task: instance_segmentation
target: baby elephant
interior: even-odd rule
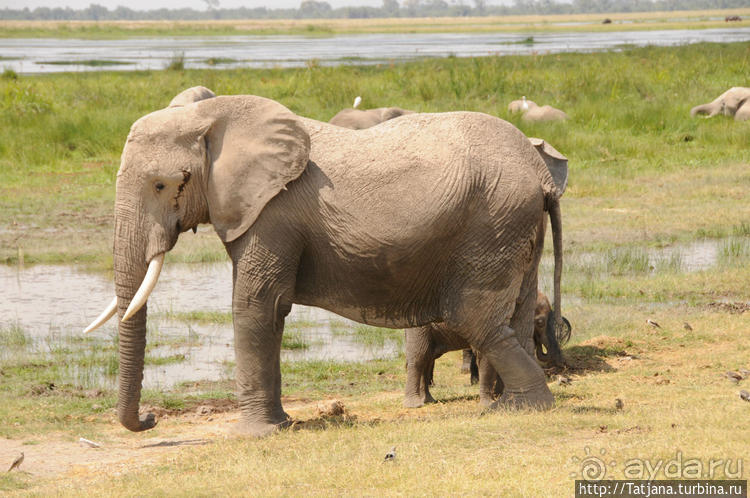
[[[419,407],[426,403],[436,402],[428,390],[432,380],[435,360],[447,352],[471,347],[468,343],[439,323],[421,327],[406,329],[407,380],[406,384],[404,405],[408,407]],[[537,360],[544,366],[563,366],[564,362],[560,348],[570,337],[571,329],[569,321],[563,317],[565,327],[560,337],[556,336],[554,328],[554,315],[548,299],[544,293],[538,291],[534,319],[534,330],[533,337]],[[494,397],[502,393],[503,386],[502,381],[488,362],[483,362],[478,358],[478,365],[480,389],[480,404],[489,405]]]

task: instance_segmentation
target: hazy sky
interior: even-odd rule
[[[21,9],[25,7],[32,9],[39,7],[68,7],[79,10],[88,7],[91,3],[101,5],[111,10],[120,5],[136,10],[149,10],[161,8],[191,8],[197,10],[205,10],[207,4],[202,0],[20,0],[0,0],[0,8]],[[265,6],[269,8],[298,8],[302,0],[220,0],[219,7],[224,8],[248,7],[249,8]],[[353,6],[382,6],[382,0],[326,0],[332,7]]]

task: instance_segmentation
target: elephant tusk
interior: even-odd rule
[[[156,284],[163,265],[165,254],[161,252],[150,261],[147,272],[139,288],[122,318],[122,322],[126,321],[134,315],[147,301]]]
[[[105,309],[83,332],[85,334],[89,333],[99,327],[105,323],[116,313],[117,305],[117,297],[115,297]]]

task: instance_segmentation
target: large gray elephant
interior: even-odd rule
[[[459,336],[436,323],[427,326],[405,329],[406,342],[407,374],[404,405],[408,407],[418,407],[435,402],[429,391],[433,378],[435,360],[447,352],[464,348],[464,360],[466,372],[472,372],[472,385],[476,374],[480,387],[480,404],[487,407],[503,390],[503,381],[496,374],[489,364],[485,364],[481,372],[477,364],[477,358],[472,349],[465,349],[470,345]],[[570,322],[563,316],[564,327],[559,338],[554,326],[554,313],[546,295],[538,290],[533,319],[533,346],[537,359],[543,367],[564,366],[564,360],[560,346],[569,340],[571,330]]]
[[[240,419],[235,430],[260,437],[292,423],[281,404],[280,348],[285,318],[294,303],[324,308],[362,323],[399,329],[441,322],[477,348],[503,378],[506,389],[493,407],[549,408],[555,403],[540,367],[519,342],[513,327],[535,302],[536,267],[546,210],[551,215],[555,256],[555,321],[561,327],[559,288],[562,259],[562,238],[559,199],[565,176],[549,170],[529,140],[508,122],[480,113],[413,114],[369,130],[354,131],[299,117],[277,102],[256,96],[220,96],[154,112],[133,123],[124,148],[116,183],[113,256],[116,298],[88,330],[119,314],[119,387],[117,410],[119,421],[131,431],[147,430],[157,424],[153,414],[138,416],[146,341],[147,299],[156,284],[166,252],[175,245],[180,234],[210,222],[224,244],[233,265],[233,320]]]
[[[391,119],[404,115],[413,114],[414,111],[402,109],[398,107],[384,107],[365,110],[350,108],[344,109],[336,114],[328,123],[342,127],[353,129],[366,129]]]
[[[723,114],[729,116],[734,116],[735,120],[742,121],[750,119],[750,92],[750,88],[744,87],[733,87],[728,90],[711,102],[693,107],[690,112],[691,116],[699,114],[707,114],[709,118],[719,114]]]

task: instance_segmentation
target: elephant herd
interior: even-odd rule
[[[251,95],[216,96],[206,87],[193,87],[176,96],[167,107],[144,116],[132,125],[124,147],[116,180],[113,263],[116,296],[87,331],[118,315],[119,351],[118,420],[131,431],[144,431],[157,424],[154,414],[139,414],[146,342],[147,300],[158,280],[166,252],[176,245],[179,235],[209,222],[223,243],[232,264],[232,306],[240,419],[235,431],[259,437],[292,424],[281,403],[280,348],[285,319],[294,303],[323,308],[363,324],[405,329],[407,356],[406,406],[417,406],[433,400],[428,391],[435,359],[448,350],[471,348],[478,365],[481,403],[493,409],[524,407],[547,410],[555,404],[540,364],[561,362],[559,345],[570,335],[570,326],[561,314],[562,231],[560,199],[567,186],[567,158],[543,140],[529,137],[503,119],[477,112],[417,113],[397,108],[341,111],[329,124],[299,116],[273,100]],[[549,216],[554,254],[553,307],[538,290],[537,277]],[[744,107],[721,101],[719,113]]]

